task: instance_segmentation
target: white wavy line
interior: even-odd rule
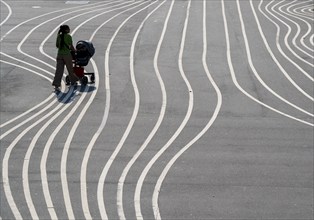
[[[108,116],[109,112],[110,100],[110,92],[109,75],[107,71],[105,71],[106,77],[105,75],[106,99],[106,107],[105,109],[103,118],[101,123],[98,129],[92,138],[86,149],[81,166],[81,173],[80,177],[81,185],[81,197],[83,212],[86,219],[92,219],[92,217],[89,208],[87,194],[87,187],[86,178],[87,166],[90,154],[93,147],[98,137],[105,126]],[[133,7],[129,8],[128,9],[118,13],[100,25],[94,32],[90,40],[92,40],[97,31],[106,24],[121,14],[138,6]],[[134,3],[127,5],[126,7],[130,7],[131,5],[138,4],[138,2],[134,2]]]
[[[296,38],[300,35],[301,29],[300,25],[298,23],[291,19],[287,17],[288,16],[298,19],[304,22],[308,26],[308,30],[305,34],[299,38],[302,39],[310,33],[311,28],[310,24],[307,23],[302,19],[298,17],[288,13],[281,9],[285,6],[285,7],[289,5],[290,4],[284,5],[283,5],[278,8],[281,13],[283,13],[280,15],[282,16],[286,19],[293,23],[296,26],[297,30],[297,31],[295,35],[292,40],[293,45],[301,52],[309,57],[313,59],[314,56],[311,54],[305,51],[298,46],[296,42]],[[288,10],[292,7],[294,2],[298,0],[295,0],[290,3],[291,5],[286,9]],[[304,47],[306,45],[302,44],[302,40],[301,39],[301,43]],[[282,14],[288,15],[287,16],[283,16]],[[288,37],[290,34],[289,32],[289,34]],[[313,66],[314,68],[314,65]]]
[[[43,192],[45,200],[51,219],[58,219],[53,204],[50,194],[49,189],[46,166],[48,156],[50,148],[55,137],[62,128],[67,121],[71,115],[70,113],[73,112],[77,109],[73,107],[71,111],[68,115],[67,115],[62,122],[58,124],[58,125],[49,137],[46,143],[44,148],[43,153],[40,164],[41,179],[43,190]],[[67,109],[70,105],[67,105],[59,104],[65,106],[56,115],[47,122],[47,126],[57,118],[63,111]],[[68,101],[69,95],[73,94],[73,88],[70,88],[68,95],[63,99]]]
[[[313,13],[314,12],[310,11],[312,8],[313,10],[313,4],[310,4],[305,6],[301,6],[297,7],[296,6],[300,4],[302,4],[307,3],[305,2],[300,2],[297,4],[293,6],[295,7],[293,10],[294,14],[296,14],[296,15],[307,19],[312,21],[314,20]],[[314,1],[310,0],[308,1],[307,1],[308,3],[312,3]],[[307,10],[311,12],[305,12],[305,10]],[[298,12],[298,10],[301,10],[301,12]]]
[[[123,194],[124,182],[129,170],[132,166],[139,156],[143,151],[158,129],[161,123],[165,111],[165,107],[166,106],[162,105],[161,113],[159,117],[158,121],[154,128],[147,138],[144,143],[137,152],[128,163],[126,167],[124,169],[119,179],[117,189],[117,206],[118,214],[120,219],[125,220],[125,216],[123,208]],[[155,8],[145,17],[137,30],[132,42],[130,56],[130,62],[133,73],[134,71],[133,61],[134,57],[134,50],[139,34],[147,19],[166,2],[164,1],[161,3]]]
[[[163,28],[157,47],[154,57],[154,66],[155,72],[158,77],[159,82],[161,86],[162,96],[162,104],[160,112],[160,115],[158,119],[158,122],[155,127],[159,127],[163,119],[165,112],[167,104],[167,96],[165,87],[158,67],[158,59],[163,40],[167,29],[170,16],[172,12],[175,1],[176,0],[172,1],[170,6],[166,17],[165,20]],[[135,191],[134,196],[134,203],[135,209],[136,219],[143,219],[143,217],[141,211],[141,191],[144,180],[149,169],[147,169],[147,172],[143,173],[144,171],[142,173],[137,182]]]
[[[215,90],[217,95],[217,104],[213,115],[210,119],[209,121],[199,134],[198,134],[186,145],[170,160],[162,172],[158,179],[153,192],[152,203],[152,205],[154,212],[155,219],[161,219],[160,210],[158,204],[159,193],[163,182],[166,176],[170,169],[179,157],[185,152],[197,141],[207,132],[214,122],[218,116],[222,103],[222,96],[220,91],[218,87],[212,77],[208,68],[207,61],[206,62],[207,52],[207,39],[206,16],[206,0],[204,0],[203,3],[203,48],[202,61],[204,69],[209,80],[214,87]]]
[[[41,60],[23,52],[21,48],[24,43],[26,40],[34,31],[35,30],[41,26],[49,22],[73,13],[78,14],[70,18],[65,20],[63,20],[63,23],[81,16],[86,14],[93,13],[96,11],[101,10],[103,10],[103,8],[97,8],[99,7],[100,6],[89,7],[88,10],[96,8],[98,9],[90,11],[89,11],[82,13],[78,13],[78,12],[83,10],[87,10],[87,9],[82,9],[74,11],[69,12],[64,14],[62,14],[53,18],[49,19],[44,22],[43,22],[31,29],[32,30],[28,32],[19,44],[17,48],[20,53],[39,62],[52,68],[53,70],[54,68],[54,66],[50,65],[47,63]],[[51,32],[47,39],[54,33],[52,32]],[[59,26],[54,29],[55,32],[59,27]],[[54,58],[50,57],[52,60],[56,60]],[[111,3],[106,3],[108,4],[103,4],[106,5]],[[42,45],[41,46],[42,48]]]
[[[64,11],[76,9],[74,8],[86,8],[85,4],[84,6],[77,6],[70,8],[59,10],[43,14],[32,18],[22,22],[11,29],[2,37],[1,37],[0,41],[1,43],[4,39],[5,38],[16,29],[22,25],[28,22],[39,18],[44,17],[48,15]],[[97,3],[92,4],[90,5],[95,5],[102,4],[102,2]]]
[[[281,115],[286,117],[297,121],[310,126],[314,127],[314,124],[308,122],[294,117],[278,110],[260,101],[251,95],[242,88],[239,84],[236,77],[232,62],[231,55],[230,46],[229,33],[227,21],[225,13],[224,0],[221,0],[222,5],[222,9],[224,24],[225,33],[227,49],[226,51],[227,55],[228,66],[229,66],[231,77],[232,75],[232,79],[236,87],[245,95],[252,100],[261,105]]]
[[[25,196],[26,201],[33,219],[37,219],[38,217],[37,213],[33,204],[29,188],[28,177],[28,160],[26,160],[23,166],[23,185]],[[20,52],[25,55],[27,56],[29,55],[25,53],[20,50],[20,48],[21,46],[30,34],[32,32],[38,27],[44,24],[42,22],[41,24],[32,29],[23,39],[21,43],[20,43],[18,47]],[[27,152],[26,158],[30,158],[32,152],[35,146],[33,145],[34,143],[33,141]],[[39,60],[37,59],[36,59],[37,61]],[[40,132],[42,131],[41,129]],[[83,95],[82,97],[84,97]],[[60,105],[62,105],[61,103]],[[36,141],[36,138],[35,139]]]
[[[293,18],[298,18],[296,19],[300,20],[305,23],[308,29],[306,33],[300,37],[300,41],[303,46],[307,49],[312,52],[314,51],[314,49],[309,47],[309,46],[305,44],[304,39],[305,39],[311,34],[313,30],[312,29],[311,23],[310,23],[307,21],[301,18],[303,16],[300,16],[297,14],[291,11],[291,8],[296,5],[292,5],[288,7],[287,10],[290,14],[288,15],[295,17]],[[311,54],[312,58],[314,57]],[[295,41],[294,42],[295,44]]]
[[[287,27],[288,29],[287,33],[285,34],[284,41],[287,48],[294,56],[295,57],[301,61],[311,66],[312,67],[314,67],[314,64],[311,63],[307,61],[294,52],[290,46],[288,40],[288,38],[291,32],[291,27],[281,19],[273,14],[273,13],[268,10],[268,8],[267,6],[267,11],[274,17]],[[283,1],[285,1],[283,0],[280,2],[279,2],[271,7],[272,11],[288,20],[292,21],[291,20],[277,12],[275,9],[275,7]],[[277,28],[278,28],[278,24],[275,24]],[[292,61],[289,57],[289,61],[292,62]],[[288,59],[286,55],[285,57]],[[273,2],[275,0],[271,1]],[[296,45],[295,45],[296,47],[298,46]],[[274,23],[272,20],[271,21]]]
[[[42,162],[42,166],[44,170],[40,173],[42,173],[42,180],[44,184],[45,198],[49,213],[53,219],[56,215],[56,214],[53,208],[51,198],[49,192],[49,188],[48,183],[46,177],[47,176],[44,164],[46,163],[46,158],[47,160],[48,155],[44,155],[44,159]],[[66,208],[68,216],[71,216],[68,218],[74,218],[74,214],[73,212],[67,184],[66,173],[62,175],[62,172],[61,174],[62,178],[61,176],[62,187],[64,194]],[[88,22],[90,20],[102,14],[104,14],[114,10],[119,9],[118,8],[104,12],[101,13],[91,18],[86,20],[74,29],[73,33],[75,33],[79,28],[81,26]],[[67,147],[66,147],[62,155],[64,160],[60,163],[64,164],[63,169],[66,170],[66,165],[65,167],[68,150]],[[49,152],[50,145],[49,145],[45,147],[46,151],[44,152]],[[93,94],[89,100],[93,100],[96,93],[93,93]],[[84,99],[85,95],[85,94],[80,98],[79,103]],[[44,43],[42,43],[40,48],[43,53],[43,47]],[[71,112],[75,110],[76,110],[78,105],[76,105],[72,110]],[[44,42],[52,35],[50,34],[45,40]],[[96,80],[96,88],[98,84],[98,83],[97,79]],[[65,118],[64,121],[68,121],[68,118]],[[91,101],[87,102],[90,106]],[[72,127],[72,131],[73,129],[75,130],[77,128]],[[97,72],[95,77],[97,78],[97,77],[98,71]],[[74,17],[71,18],[71,19],[67,19],[69,20],[73,19]],[[96,11],[100,10],[102,9],[96,9],[98,10]],[[83,117],[83,114],[80,116]],[[85,106],[86,108],[87,110],[87,106]],[[77,124],[79,123],[77,120]],[[55,131],[56,133],[59,131]],[[44,55],[48,56],[47,54]],[[69,114],[72,115],[74,114]]]
[[[191,0],[189,0],[186,12],[186,16],[180,45],[180,48],[178,60],[178,65],[180,73],[187,87],[188,92],[189,96],[188,103],[188,108],[184,118],[180,125],[175,132],[167,142],[154,156],[149,162],[142,172],[138,182],[138,185],[140,181],[140,186],[142,187],[143,182],[148,172],[154,164],[159,158],[171,145],[180,134],[186,125],[189,120],[193,110],[194,98],[193,91],[191,86],[185,74],[182,62],[183,52],[184,52],[185,40],[187,31],[187,27],[189,19]],[[154,214],[157,219],[161,217],[156,212],[156,210],[154,210]],[[136,217],[139,219],[143,219],[143,217],[141,213]],[[138,187],[139,186],[135,187],[140,191]],[[152,208],[155,209],[155,207]]]
[[[28,118],[22,122],[5,132],[1,134],[0,139],[0,140],[2,139],[15,130],[33,119],[42,113],[42,110],[34,115]],[[17,67],[18,67],[31,72],[44,78],[50,81],[52,80],[45,76],[44,76],[41,74],[25,67],[15,64],[11,63],[6,61],[0,60],[0,62],[16,66]],[[22,115],[15,118],[3,125],[2,126],[2,127],[8,123],[14,121],[23,116],[27,113],[32,111],[35,109],[33,108],[29,110],[28,111],[23,113]],[[54,97],[56,95],[52,94],[45,100],[41,103],[36,106],[40,106],[44,104]]]
[[[279,25],[270,18],[263,12],[261,8],[261,3],[262,5],[263,0],[261,0],[259,7],[259,11],[270,21],[275,25],[277,29],[276,38],[276,44],[279,51],[286,59],[298,69],[309,79],[314,82],[314,78],[311,76],[297,64],[290,58],[284,53],[281,47],[281,45],[279,41],[280,32],[280,28]],[[268,13],[273,15],[274,16],[268,9],[268,8],[269,3],[265,8],[268,12]],[[290,46],[285,42],[287,47],[289,47]]]
[[[32,198],[28,197],[29,193],[28,191],[25,192],[27,196],[27,203],[30,208],[30,211],[33,217],[36,218],[37,218],[37,214],[35,210],[33,205],[32,204],[31,199]],[[11,203],[13,206],[12,205],[14,212],[15,210],[15,216],[20,216],[20,214],[17,208],[13,198],[10,192],[10,190],[7,190],[8,193],[6,194],[10,196],[10,194],[12,198],[8,199],[12,201]],[[24,185],[25,190],[26,189],[28,188],[27,185]],[[12,151],[8,151],[8,154],[5,155],[10,155],[10,152]],[[22,175],[25,177],[28,175],[24,174]],[[24,167],[27,167],[27,163],[26,163]],[[7,183],[10,183],[8,181],[7,181]],[[9,184],[8,184],[8,188],[9,188]],[[12,145],[10,146],[15,146],[13,145]],[[25,168],[24,171],[26,170]],[[25,37],[24,39],[26,39]],[[30,150],[29,152],[31,152]]]
[[[69,219],[75,219],[72,207],[69,191],[68,187],[67,174],[67,158],[71,143],[75,133],[85,113],[89,107],[96,93],[93,93],[88,102],[84,107],[71,129],[66,140],[62,153],[61,162],[61,171],[60,169],[62,188],[64,201],[66,209],[67,214]],[[88,86],[87,86],[84,91],[83,95],[72,109],[70,113],[65,117],[64,121],[66,121],[73,115],[76,110],[81,104],[86,95],[88,90]]]
[[[27,150],[26,154],[24,158],[23,169],[22,173],[23,181],[23,186],[25,198],[32,217],[34,219],[39,219],[36,209],[33,203],[29,185],[29,174],[28,176],[29,168],[29,164],[31,157],[32,152],[35,147],[38,140],[47,127],[57,118],[71,105],[64,105],[63,103],[59,103],[57,107],[56,108],[57,110],[60,109],[57,113],[52,116],[40,129],[32,139],[32,140]],[[70,89],[70,91],[64,99],[65,100],[67,100],[71,95],[72,91]],[[55,219],[56,215],[52,215],[52,219]]]
[[[1,0],[1,4],[2,3],[7,7],[9,12],[8,13],[8,14],[4,20],[0,23],[0,27],[1,26],[9,19],[12,14],[12,10],[9,4],[8,5],[5,1]]]
[[[60,108],[62,106],[58,106],[52,110],[48,113],[47,112],[44,116],[37,120],[32,124],[25,129],[14,139],[6,150],[4,155],[3,162],[2,170],[3,176],[3,182],[4,190],[6,198],[15,218],[18,219],[22,219],[22,217],[17,207],[13,197],[12,194],[10,186],[9,178],[8,173],[8,165],[10,156],[13,149],[19,140],[29,131],[47,118]],[[56,101],[56,100],[52,102],[39,112],[38,113],[38,114],[43,112],[50,108]]]
[[[40,67],[25,61],[14,57],[3,52],[0,52],[0,54],[14,60],[32,67],[42,71],[43,72],[44,72],[51,76],[54,76],[54,74]]]
[[[51,59],[53,60],[56,59],[50,56],[46,53],[45,52],[43,48],[44,44],[47,42],[54,32],[55,33],[59,28],[59,26],[56,26],[53,31],[47,36],[41,44],[39,48],[40,52]],[[63,23],[69,22],[68,21],[86,14],[90,13],[94,13],[95,11],[102,10],[114,7],[112,6],[111,7],[98,9],[94,11],[91,11],[84,13],[78,15],[65,20],[64,19]],[[128,7],[128,4],[127,6],[123,6],[119,8],[115,8],[111,10],[106,11],[94,16],[93,17],[86,20],[82,23],[86,23],[92,19],[96,17],[113,11],[116,10],[126,7]],[[123,3],[115,5],[114,6],[119,6],[128,3],[123,2]],[[77,28],[73,30],[72,34],[75,33]],[[118,2],[117,0],[116,2]]]
[[[28,179],[29,181],[28,174],[28,160],[24,163],[23,168],[23,185],[25,197],[28,206],[31,213],[33,219],[37,219],[38,217],[32,200],[31,193],[29,188],[29,184]],[[44,131],[53,120],[48,120],[49,123],[42,127],[36,135],[32,142],[27,151],[26,158],[30,158],[33,150],[38,139],[40,134]],[[59,116],[61,112],[62,112],[70,106],[66,105],[63,109],[59,111],[53,118],[54,120],[58,117],[54,117]],[[49,213],[50,213],[52,217],[56,217],[56,215],[50,206]],[[81,97],[81,103],[84,98],[85,94]],[[36,27],[32,29],[32,31],[36,29]],[[62,106],[64,105],[62,104],[58,104]],[[84,89],[87,91],[87,88]],[[80,24],[83,25],[83,23]],[[65,118],[64,121],[66,121]],[[44,195],[46,195],[45,192]]]
[[[15,217],[19,218],[21,216],[17,208],[12,195],[11,190],[9,183],[8,172],[8,163],[11,152],[15,145],[30,129],[28,129],[24,131],[26,132],[21,133],[18,137],[8,148],[5,153],[5,157],[3,163],[3,176],[5,188],[5,194],[9,203],[9,205]],[[18,128],[30,121],[44,112],[52,106],[56,101],[53,101],[47,106],[43,109],[22,122],[12,128],[0,136],[0,139],[2,139],[9,134]],[[1,60],[0,59],[1,62],[19,67],[31,72],[44,78],[50,81],[51,81],[51,79],[39,73],[22,66]],[[35,109],[35,108],[44,104],[56,95],[53,94],[41,103],[36,106],[33,108],[13,119],[10,121],[13,121]],[[28,199],[26,199],[27,203],[30,208],[30,211],[33,218],[37,219],[38,217],[33,205]],[[23,174],[23,186],[24,188],[25,180],[26,176]],[[26,158],[25,165],[26,167],[28,162],[28,161]],[[26,190],[25,194],[29,195],[29,194]],[[34,127],[34,125],[30,127]]]
[[[22,117],[32,112],[36,109],[48,102],[50,99],[54,97],[54,95],[50,95],[49,97],[37,105],[28,110],[12,119],[0,125],[0,128],[2,128],[12,123]],[[0,62],[1,62],[18,67],[28,71],[32,72],[37,75],[43,78],[48,80],[48,81],[52,82],[53,81],[49,78],[41,74],[30,69],[17,64],[12,63],[2,60],[0,60]],[[20,60],[19,60],[15,59],[20,62],[22,61]],[[5,136],[1,136],[0,139],[3,139],[1,138]],[[1,54],[5,55],[7,54],[3,54],[1,51]],[[9,132],[11,132],[15,129],[13,129]],[[18,127],[14,128],[17,129]]]
[[[113,161],[118,153],[122,147],[133,125],[137,115],[140,99],[135,79],[132,73],[131,72],[131,76],[132,84],[134,89],[135,97],[135,104],[132,116],[126,129],[119,143],[105,165],[100,176],[97,187],[97,195],[98,205],[102,220],[103,219],[108,219],[108,218],[104,201],[104,185],[107,174],[110,168]],[[109,43],[106,52],[105,57],[106,65],[105,67],[107,72],[109,73],[109,55],[111,47],[112,44],[116,36],[120,30],[128,20],[140,12],[152,5],[156,3],[158,1],[154,1],[154,2],[137,11],[126,18],[120,25],[116,30]],[[144,2],[139,5],[142,5],[146,3],[147,2]]]
[[[241,24],[242,33],[245,45],[245,46],[247,57],[248,62],[251,69],[258,80],[265,88],[279,99],[284,102],[296,109],[310,116],[314,117],[314,115],[290,102],[278,94],[265,83],[259,75],[257,71],[254,66],[250,50],[248,39],[246,34],[246,30],[242,15],[240,4],[238,2],[239,8],[238,6],[238,11]],[[280,64],[272,52],[268,44],[265,36],[262,30],[252,2],[252,0],[250,0],[251,7],[259,30],[259,32],[269,53],[279,68],[294,86],[306,96],[313,101],[314,101],[313,97],[310,96],[301,89],[290,77],[284,69]]]
[[[26,198],[27,203],[32,214],[33,218],[38,218],[38,217],[35,211],[35,208],[32,202],[28,184],[28,164],[26,164],[26,169],[24,165],[23,167],[23,175],[25,183],[24,190],[26,194],[25,198]],[[57,215],[56,214],[53,208],[51,198],[49,193],[48,182],[46,178],[47,176],[45,172],[41,172],[44,176],[42,177],[43,181],[43,187],[45,198],[48,208],[48,210],[50,214],[52,219],[55,219]],[[68,107],[68,105],[58,112],[58,114],[53,117],[53,120],[49,120],[49,122],[45,126],[40,129],[39,133],[37,133],[30,146],[27,152],[28,157],[27,155],[26,157],[30,158],[31,153],[35,146],[35,144],[40,135],[47,127],[50,123],[54,120]],[[85,94],[80,98],[80,100],[77,104],[71,111],[68,115],[68,117],[64,118],[63,123],[59,124],[58,128],[61,129],[62,127],[68,119],[72,116],[74,112],[82,101],[84,100]],[[75,33],[76,30],[90,20],[86,20],[86,21],[77,26],[73,32]],[[46,145],[45,149],[45,153],[50,151],[46,149],[50,147],[50,145]],[[93,94],[89,100],[93,100],[96,93],[93,93]],[[96,79],[96,87],[98,87],[98,80]],[[98,74],[98,70],[95,74],[97,79]],[[57,132],[59,131],[55,130],[54,134],[53,138]],[[45,164],[46,160],[42,160],[42,163]],[[47,155],[45,155],[45,159],[47,158]],[[87,89],[88,88],[85,88],[85,93]],[[46,171],[45,167],[43,171]],[[67,212],[71,214],[71,211]],[[48,188],[48,191],[44,191],[47,190]],[[96,68],[96,66],[93,67]],[[71,206],[68,207],[71,208]]]

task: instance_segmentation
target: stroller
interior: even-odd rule
[[[79,79],[82,85],[86,85],[88,82],[88,77],[85,75],[89,75],[91,83],[94,83],[95,80],[95,76],[93,72],[88,73],[84,72],[84,66],[87,66],[90,59],[94,54],[95,53],[95,49],[92,43],[88,41],[84,41],[82,40],[77,42],[76,47],[76,51],[72,53],[73,61],[73,69],[74,73]],[[66,83],[70,83],[70,80],[68,76],[66,78]]]

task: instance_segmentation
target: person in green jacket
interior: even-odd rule
[[[73,69],[73,63],[72,58],[71,51],[75,51],[75,49],[73,45],[72,36],[68,33],[70,33],[70,29],[68,25],[61,25],[56,39],[56,46],[58,49],[56,61],[56,69],[54,79],[52,85],[56,88],[54,89],[59,89],[64,71],[64,66],[66,66],[69,76],[70,84],[75,85],[78,79],[78,77],[74,74]]]

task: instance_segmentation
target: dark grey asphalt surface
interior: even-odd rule
[[[161,1],[56,1],[21,1],[1,0],[1,107],[1,152],[0,219],[128,219],[200,219],[244,219],[313,219],[313,151],[314,78],[313,1],[226,1],[222,0],[204,1],[173,0]],[[91,40],[97,50],[85,70],[96,73],[96,83],[69,87],[64,85],[59,93],[54,93],[51,83],[54,73],[56,50],[54,42],[58,27],[64,23],[70,26],[74,41]]]

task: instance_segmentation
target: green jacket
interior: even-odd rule
[[[70,34],[64,34],[64,44],[61,48],[60,46],[61,40],[61,35],[58,35],[56,41],[56,45],[58,49],[58,55],[69,55],[71,54],[70,45],[72,45],[73,41],[72,43],[72,38]]]

